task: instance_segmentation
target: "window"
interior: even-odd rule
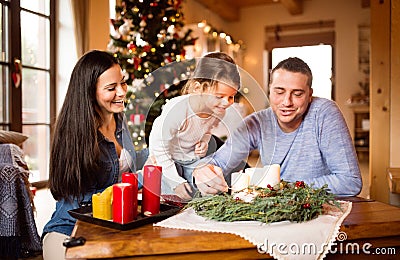
[[[10,60],[8,39],[10,38],[9,34],[9,30],[6,29],[9,27],[9,1],[1,1],[0,24],[0,49],[1,53],[0,60],[0,78],[1,82],[0,89],[0,127],[4,129],[7,127],[7,124],[10,120],[10,115],[6,109],[9,103],[9,99],[10,95],[9,90],[11,84],[9,81],[11,73],[10,72],[11,63]]]
[[[54,106],[55,82],[55,32],[55,0],[18,0],[6,1],[0,0],[1,6],[1,55],[2,86],[1,93],[1,110],[0,123],[2,128],[23,133],[29,136],[28,140],[24,142],[23,149],[26,156],[25,159],[31,171],[30,182],[45,180],[48,178],[48,164],[50,141],[50,132],[55,112]],[[15,72],[20,69],[20,74]]]
[[[313,92],[313,96],[323,97],[328,99],[332,99],[332,84],[331,80],[332,74],[332,45],[312,45],[310,46],[291,47],[281,48],[274,48],[272,51],[272,69],[281,61],[287,58],[292,57],[297,57],[301,59],[307,63],[311,70],[313,75],[313,80],[312,84]]]
[[[266,43],[265,47],[266,51],[267,67],[264,83],[267,86],[269,78],[268,71],[277,65],[277,63],[286,58],[295,56],[304,60],[309,66],[313,74],[313,95],[323,97],[334,100],[334,78],[335,74],[334,65],[334,46],[335,42],[334,21],[320,21],[313,22],[289,24],[272,26],[266,28]]]

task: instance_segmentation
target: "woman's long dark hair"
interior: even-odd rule
[[[98,105],[96,98],[96,84],[100,75],[114,65],[119,63],[110,53],[95,50],[87,53],[80,58],[73,70],[64,102],[56,122],[52,143],[50,156],[49,177],[49,188],[55,200],[64,199],[78,198],[84,194],[91,185],[95,183],[96,176],[92,174],[98,167],[98,163],[99,149],[97,137],[97,130],[102,123],[100,115],[97,111]]]

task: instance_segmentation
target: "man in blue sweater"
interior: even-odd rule
[[[208,162],[212,167],[197,167],[193,174],[197,186],[202,194],[215,194],[219,192],[228,190],[229,173],[254,150],[259,150],[262,165],[279,164],[281,169],[281,179],[288,181],[303,181],[316,187],[320,187],[327,183],[331,192],[339,196],[353,196],[360,193],[362,186],[362,181],[356,153],[352,141],[349,131],[342,114],[335,102],[323,98],[313,97],[312,80],[312,72],[306,63],[298,58],[289,58],[282,61],[272,70],[270,79],[269,94],[270,107],[261,111],[254,113],[245,118],[241,125],[235,130],[227,141],[213,156]]]

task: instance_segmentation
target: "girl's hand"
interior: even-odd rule
[[[190,194],[191,193],[193,192],[191,186],[186,182],[179,184],[174,190],[175,193],[181,198],[185,200],[191,200],[192,198]]]
[[[145,166],[148,165],[157,165],[157,163],[155,157],[153,155],[149,155],[149,156],[144,164]]]
[[[199,141],[195,146],[195,155],[196,155],[200,157],[204,157],[206,155],[208,148],[208,143],[207,143],[203,141]]]

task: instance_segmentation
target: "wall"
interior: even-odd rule
[[[400,109],[400,103],[397,101],[400,100],[400,74],[397,72],[400,71],[400,51],[400,0],[393,0],[391,8],[391,69],[391,81],[390,83],[391,87],[390,98],[391,102],[390,111],[390,165],[391,168],[400,168],[400,116],[398,112]],[[400,206],[400,194],[391,193],[389,197],[390,203],[395,205]]]
[[[278,24],[324,20],[335,20],[336,40],[335,53],[336,75],[335,79],[336,89],[335,96],[339,106],[342,110],[351,131],[353,134],[354,121],[351,109],[346,106],[346,102],[349,97],[359,90],[358,83],[359,79],[358,64],[358,24],[369,24],[370,10],[361,8],[361,1],[335,0],[337,1],[321,0],[304,1],[304,11],[302,15],[291,16],[282,4],[276,4],[244,8],[241,12],[241,18],[239,22],[233,23],[228,23],[212,12],[193,0],[185,0],[183,4],[183,12],[185,16],[185,24],[197,23],[204,19],[217,29],[222,29],[233,36],[235,40],[242,39],[246,45],[246,49],[242,66],[262,87],[265,75],[265,66],[263,59],[265,27]],[[108,0],[92,0],[90,7],[89,38],[90,36],[90,49],[105,49],[109,40],[109,9]],[[261,97],[257,102],[264,104],[265,100]]]
[[[193,0],[185,0],[183,6],[183,11],[186,25],[190,25],[191,29],[195,25],[204,20],[214,28],[225,32],[232,37],[237,42],[243,38],[240,32],[236,32],[232,26],[232,24],[227,22],[214,13],[207,9],[202,5]],[[244,101],[249,107],[247,108],[248,112],[256,111],[265,108],[268,104],[266,93],[262,87],[262,82],[255,78],[253,71],[247,70],[244,66],[244,58],[247,54],[246,51],[239,53],[236,58],[236,63],[241,67],[245,69],[242,74],[242,85],[250,90],[245,95],[246,101]],[[195,36],[200,36],[203,31],[199,30],[195,32]],[[254,42],[254,38],[249,40]]]
[[[400,168],[399,148],[400,144],[399,130],[400,126],[400,116],[398,112],[400,108],[398,102],[400,95],[400,78],[398,74],[400,67],[399,57],[400,47],[400,31],[399,14],[400,0],[382,1],[371,1],[371,86],[370,90],[371,94],[371,132],[370,136],[371,142],[370,165],[371,198],[396,205],[400,205],[400,193],[389,193],[387,176],[388,168]]]
[[[371,18],[371,83],[370,94],[371,102],[370,107],[371,111],[370,115],[371,119],[370,130],[370,145],[375,148],[370,150],[370,181],[371,187],[370,192],[371,198],[388,203],[389,197],[388,186],[388,182],[386,178],[386,171],[389,166],[390,160],[389,158],[390,154],[390,98],[390,56],[391,52],[390,39],[391,24],[390,17],[390,1],[372,1]]]
[[[89,49],[106,50],[109,39],[110,41],[109,34],[109,25],[110,21],[109,2],[108,0],[90,0],[89,21]]]
[[[56,92],[57,99],[56,106],[58,111],[60,110],[64,100],[72,70],[78,58],[76,54],[76,44],[74,38],[74,26],[70,0],[66,1],[62,0],[58,0],[57,3],[58,13],[57,36],[57,88]],[[87,34],[89,38],[89,49],[94,49],[105,50],[109,41],[109,4],[108,0],[90,0],[89,17],[89,30]]]
[[[71,72],[72,72],[74,66],[77,59],[76,50],[76,44],[74,38],[74,24],[72,18],[72,12],[71,8],[70,1],[63,1],[59,0],[57,4],[58,11],[57,12],[58,16],[57,31],[57,68],[56,85],[57,83],[56,94],[57,98],[56,103],[57,113],[61,108],[66,94]]]
[[[185,0],[184,2],[183,0],[182,10],[185,20],[185,24],[190,24],[194,23],[196,24],[202,21],[203,20],[205,20],[210,24],[217,29],[225,30],[229,27],[229,23],[219,17],[219,16],[207,9],[202,5],[198,3],[194,0]]]
[[[290,15],[283,5],[277,4],[252,7],[246,8],[241,11],[241,20],[231,25],[228,30],[234,35],[239,35],[247,47],[243,66],[261,85],[264,80],[265,65],[262,58],[263,56],[265,36],[265,27],[280,24],[302,22],[312,22],[322,20],[335,20],[336,41],[334,62],[336,70],[335,85],[335,94],[336,100],[344,115],[351,131],[353,134],[354,122],[352,111],[346,104],[347,99],[354,93],[359,91],[358,83],[359,79],[358,64],[358,24],[369,24],[370,10],[361,8],[361,1],[335,0],[337,1],[325,0],[313,0],[311,1],[303,1],[304,5],[304,9],[303,14],[294,16]]]
[[[400,46],[400,1],[397,0],[392,1],[391,16],[392,17],[391,34],[392,39],[391,40],[392,51],[391,56],[391,99],[391,110],[390,123],[391,127],[390,136],[390,155],[391,153],[390,162],[390,166],[393,167],[400,168],[400,117],[399,113],[400,109],[400,102],[397,101],[400,100],[400,73],[398,73],[400,70],[400,48],[397,46]]]

